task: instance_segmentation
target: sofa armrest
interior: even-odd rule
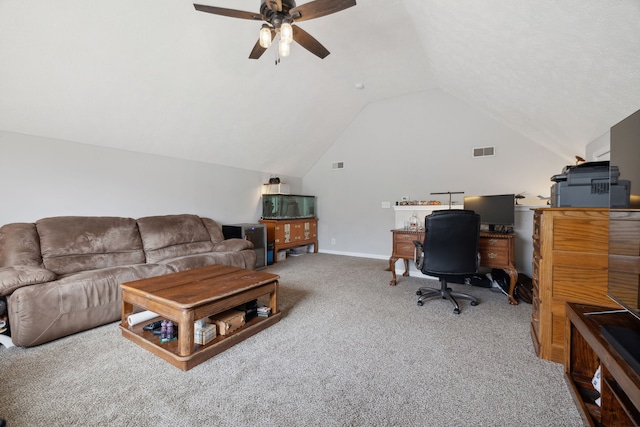
[[[254,244],[248,240],[237,238],[230,238],[218,243],[214,247],[213,252],[235,252],[254,248]]]
[[[20,265],[0,268],[0,296],[10,295],[15,290],[21,287],[36,284],[49,282],[56,279],[56,274],[51,271],[36,266]]]

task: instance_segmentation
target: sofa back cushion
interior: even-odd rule
[[[215,245],[225,240],[222,230],[220,226],[217,222],[212,219],[204,217],[201,217],[201,219],[206,228],[210,236],[211,240]]]
[[[0,227],[0,267],[19,266],[42,266],[42,260],[39,239],[35,224],[31,223],[10,223]]]
[[[154,216],[139,218],[137,221],[142,241],[147,263],[156,263],[168,259],[212,251],[214,245],[207,229],[200,218],[195,215],[182,214],[180,215]]]
[[[118,217],[89,217],[66,216],[62,217],[43,218],[35,223],[40,237],[40,242],[44,267],[60,275],[83,271],[115,266],[137,264],[146,262],[137,225],[135,219]]]

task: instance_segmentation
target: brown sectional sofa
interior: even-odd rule
[[[216,264],[229,265],[247,269],[255,269],[256,255],[251,242],[243,239],[224,239],[220,226],[212,219],[191,215],[179,215],[153,216],[136,219],[119,217],[84,217],[72,216],[45,218],[33,223],[12,223],[0,227],[0,297],[6,297],[13,345],[26,347],[37,345],[68,335],[118,320],[121,316],[121,283]]]

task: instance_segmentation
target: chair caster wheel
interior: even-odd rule
[[[472,306],[477,306],[478,304],[479,303],[475,301],[471,301],[470,304]]]
[[[418,301],[417,304],[419,306],[423,306],[423,302],[422,301]]]
[[[423,295],[422,294],[422,291],[418,290],[417,292],[416,290],[416,295],[419,296]]]
[[[454,314],[460,314],[460,309],[458,308],[456,308],[453,310]]]

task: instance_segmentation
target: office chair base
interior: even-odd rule
[[[470,300],[470,305],[475,307],[479,303],[477,299],[470,295],[458,292],[453,292],[451,288],[446,287],[446,283],[443,283],[441,288],[439,289],[423,287],[419,289],[415,294],[421,297],[417,300],[417,306],[422,306],[425,300],[439,296],[443,299],[448,299],[454,306],[453,312],[456,314],[460,314],[460,309],[455,297]]]

